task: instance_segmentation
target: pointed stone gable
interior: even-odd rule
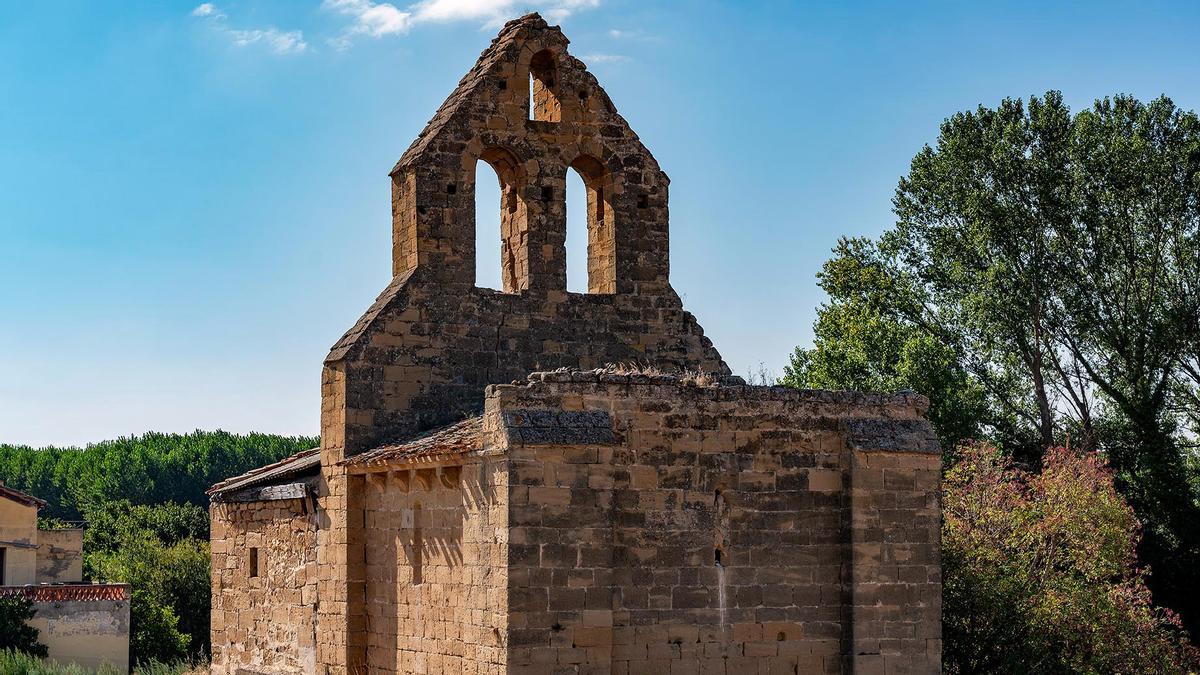
[[[330,462],[479,412],[485,386],[520,379],[533,370],[563,367],[588,369],[621,362],[671,371],[694,370],[726,374],[730,371],[669,283],[668,178],[583,63],[569,54],[567,37],[534,13],[507,24],[392,170],[393,281],[357,324],[336,344],[326,360],[322,434]],[[501,182],[502,292],[475,287],[475,171],[481,161],[493,166]],[[566,175],[571,168],[583,176],[588,195],[588,294],[566,292]]]

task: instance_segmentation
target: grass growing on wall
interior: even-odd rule
[[[7,650],[0,650],[0,672],[4,675],[124,675],[114,668],[103,668],[99,670],[92,670],[73,665],[63,665],[53,661],[40,659],[26,654]],[[209,669],[207,664],[196,662],[181,662],[165,664],[152,661],[134,669],[133,675],[205,675]]]

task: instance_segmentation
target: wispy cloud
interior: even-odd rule
[[[203,3],[198,6],[191,12],[192,16],[201,17],[217,17],[224,18],[225,14],[220,14],[213,3]]]
[[[657,41],[656,37],[642,29],[623,29],[613,28],[608,31],[608,36],[615,40],[652,42]]]
[[[344,50],[358,37],[380,37],[403,33],[420,23],[467,21],[478,21],[487,26],[497,25],[526,11],[535,9],[541,11],[550,22],[558,22],[577,11],[597,7],[601,0],[545,0],[531,4],[526,0],[421,0],[402,10],[389,2],[373,2],[369,0],[323,0],[323,7],[352,18],[354,22],[330,43]]]
[[[203,3],[193,9],[191,15],[205,21],[215,31],[222,35],[237,47],[246,47],[259,44],[264,45],[271,51],[281,55],[294,54],[303,52],[309,47],[300,30],[283,31],[271,26],[260,28],[243,29],[230,27],[227,22],[227,15],[219,10],[213,3]]]
[[[625,63],[631,61],[630,57],[624,55],[599,53],[597,54],[589,54],[579,57],[586,63],[608,64]]]
[[[526,0],[422,0],[411,7],[418,20],[429,21],[482,20],[490,23],[511,18],[526,10],[537,10],[545,14],[547,19],[553,21],[560,21],[576,11],[597,7],[601,0],[548,0],[530,3]]]
[[[377,38],[406,32],[412,24],[413,16],[411,12],[399,10],[396,6],[386,2],[376,3],[369,0],[324,0],[322,7],[353,18],[353,23],[343,31],[341,35],[331,40],[331,44],[340,49],[348,47],[355,36],[365,36]]]

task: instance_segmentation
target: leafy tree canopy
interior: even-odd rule
[[[931,417],[947,449],[963,438],[989,438],[1035,467],[1043,449],[1070,437],[1073,445],[1105,451],[1116,473],[1117,484],[1143,522],[1142,557],[1150,565],[1156,597],[1180,610],[1193,628],[1200,628],[1200,598],[1192,591],[1200,581],[1200,521],[1194,451],[1200,423],[1200,118],[1163,97],[1146,104],[1126,95],[1097,101],[1091,108],[1072,114],[1057,91],[1039,97],[1004,100],[999,106],[958,113],[943,123],[936,143],[921,150],[898,185],[893,202],[898,222],[876,241],[843,240],[819,277],[831,300],[819,309],[813,348],[796,350],[784,383],[831,388],[914,389],[931,397]]]

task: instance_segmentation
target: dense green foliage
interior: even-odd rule
[[[134,661],[143,671],[154,663],[173,663],[208,654],[210,605],[209,536],[206,489],[221,480],[317,445],[316,438],[274,436],[262,434],[236,435],[223,432],[197,432],[187,435],[150,433],[139,437],[95,444],[84,448],[32,448],[0,444],[0,475],[8,484],[49,501],[40,514],[40,526],[59,527],[65,521],[86,520],[84,543],[84,574],[89,579],[131,584],[131,650]]]
[[[974,444],[961,449],[961,459],[947,472],[943,485],[944,658],[948,674],[987,673],[1072,674],[1083,673],[1188,673],[1200,664],[1175,615],[1153,606],[1135,557],[1140,528],[1134,513],[1114,489],[1112,476],[1098,455],[1054,447],[1047,451],[1040,473],[1021,470],[993,446]]]
[[[121,675],[115,669],[105,668],[98,671],[92,671],[73,665],[64,665],[39,659],[20,652],[8,651],[0,649],[0,673],[7,675]],[[201,662],[180,661],[168,664],[152,661],[139,665],[133,669],[133,675],[205,675],[209,670],[207,666]]]
[[[285,437],[266,434],[238,435],[220,431],[208,432],[197,431],[189,434],[148,433],[140,436],[98,443],[82,448],[36,448],[0,444],[0,476],[12,487],[36,495],[50,503],[40,516],[73,521],[82,520],[89,505],[100,505],[110,501],[123,500],[136,504],[158,504],[170,501],[207,507],[204,490],[221,480],[317,445],[319,440],[309,437]]]
[[[9,650],[44,658],[47,654],[47,646],[39,642],[39,634],[37,630],[26,623],[36,615],[32,601],[24,598],[10,597],[0,597],[0,650]]]
[[[819,309],[814,347],[797,350],[783,380],[787,385],[835,388],[914,389],[932,398],[931,417],[947,449],[963,438],[988,438],[1031,466],[1039,464],[1043,449],[1069,438],[1074,446],[1103,451],[1115,472],[1117,488],[1134,509],[1145,530],[1138,552],[1157,601],[1178,610],[1194,632],[1200,625],[1200,524],[1195,451],[1200,422],[1200,118],[1161,98],[1146,104],[1125,96],[1098,101],[1092,108],[1072,114],[1057,92],[954,115],[943,123],[936,145],[918,152],[895,194],[896,226],[877,240],[842,240],[819,278],[831,299]]]
[[[196,654],[207,654],[209,645],[210,586],[207,512],[197,506],[169,503],[155,506],[131,505],[127,502],[111,502],[87,511],[88,528],[85,534],[85,573],[89,578],[130,584],[133,590],[131,601],[131,651],[139,662],[149,659],[171,662]]]

